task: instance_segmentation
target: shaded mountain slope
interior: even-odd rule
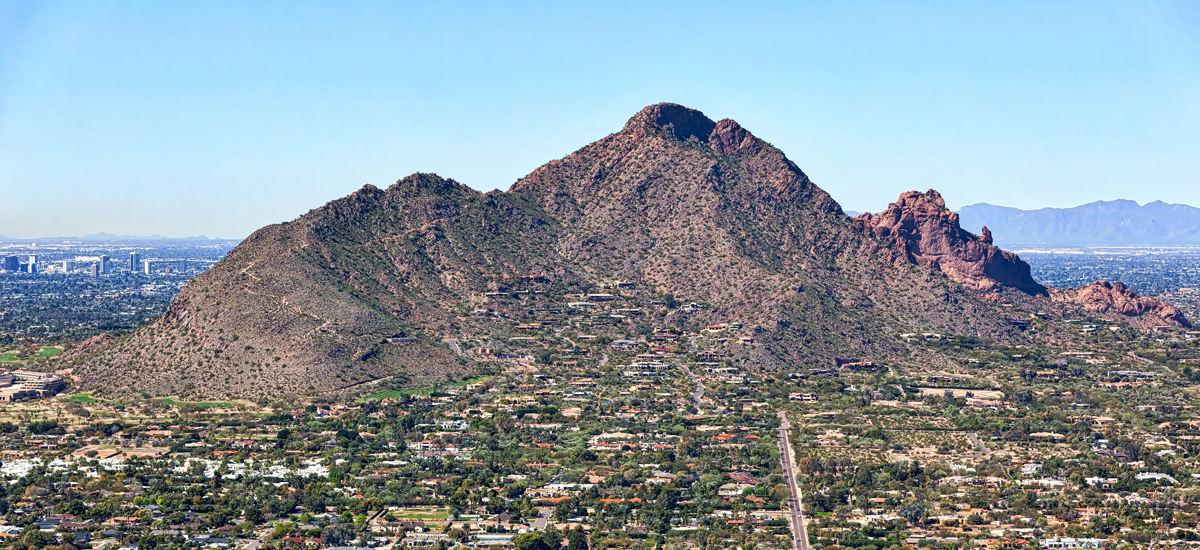
[[[1009,325],[989,296],[1015,292],[1031,300],[1047,300],[1021,260],[962,230],[935,193],[907,193],[883,215],[852,219],[779,150],[729,120],[712,121],[699,112],[669,103],[646,107],[617,132],[532,172],[505,192],[481,193],[431,174],[414,174],[383,190],[369,186],[292,221],[263,228],[242,243],[218,265],[190,282],[163,318],[77,362],[81,386],[111,395],[141,390],[154,395],[262,397],[287,393],[312,394],[394,375],[418,383],[473,367],[439,341],[456,334],[486,292],[509,289],[522,275],[543,274],[562,292],[585,292],[611,280],[634,281],[657,292],[708,303],[706,310],[673,313],[667,320],[688,329],[734,318],[757,330],[759,345],[739,350],[733,360],[764,370],[830,365],[838,357],[905,361],[910,352],[897,333],[931,330],[1026,342],[1026,336]]]
[[[500,193],[482,194],[452,181],[421,173],[402,180],[386,191],[369,186],[291,222],[264,227],[245,240],[215,267],[191,281],[163,317],[80,366],[76,372],[84,386],[119,391],[127,387],[145,388],[156,394],[262,396],[278,393],[328,390],[398,373],[416,379],[465,369],[466,365],[436,340],[467,289],[486,288],[490,279],[543,264],[552,269],[548,262],[526,252],[549,249],[558,226],[518,197]],[[387,337],[418,337],[414,343],[388,344]]]

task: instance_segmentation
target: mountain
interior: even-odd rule
[[[1095,202],[1072,208],[1046,208],[1030,211],[981,203],[962,207],[958,212],[964,226],[969,228],[988,227],[998,243],[1005,245],[1030,245],[1035,244],[1073,246],[1084,245],[1200,245],[1200,208],[1156,201],[1139,206],[1136,202],[1128,200]]]
[[[504,323],[621,281],[669,304],[675,298],[698,305],[646,312],[656,325],[697,331],[710,324],[736,320],[754,333],[755,345],[728,349],[731,361],[761,370],[792,370],[805,366],[827,366],[842,358],[938,363],[938,357],[915,357],[898,333],[930,331],[975,335],[1028,345],[1030,337],[1008,322],[1006,304],[1051,305],[1047,289],[1033,281],[1023,260],[964,230],[936,192],[906,192],[882,214],[851,218],[779,150],[730,120],[713,121],[698,111],[670,103],[646,107],[616,132],[533,171],[506,191],[481,192],[433,174],[413,174],[384,189],[368,186],[286,223],[264,227],[242,242],[217,265],[191,281],[163,316],[129,336],[115,339],[71,360],[80,386],[104,396],[132,394],[254,398],[335,391],[392,376],[416,385],[477,369],[448,338],[511,345],[517,335]],[[629,332],[650,331],[650,321],[629,321]],[[1065,308],[1078,293],[1059,290]],[[1129,313],[1160,313],[1158,309],[1134,307]]]
[[[86,235],[77,239],[84,241],[210,241],[225,240],[227,239],[212,238],[202,235],[186,237],[164,237],[157,234],[146,236],[117,235],[104,232]]]

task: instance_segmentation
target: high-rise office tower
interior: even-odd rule
[[[29,258],[28,268],[27,271],[31,274],[38,274],[38,255],[30,255]]]
[[[109,269],[109,264],[110,258],[106,255],[100,255],[98,265],[99,273],[103,274],[107,274]]]
[[[141,263],[143,263],[143,270],[144,274],[149,275],[151,272],[151,261],[149,260],[145,260]]]
[[[75,260],[63,260],[63,271],[66,273],[71,273],[75,271],[77,266]]]
[[[3,270],[10,272],[14,272],[19,270],[20,266],[19,258],[16,256],[7,256],[3,258]]]
[[[130,252],[129,269],[130,273],[136,273],[139,269],[140,258],[140,254],[136,252]]]
[[[93,277],[100,277],[100,263],[93,263],[90,268],[90,275]]]
[[[186,260],[180,259],[181,260],[177,260],[177,268],[178,272],[182,273],[186,271]]]

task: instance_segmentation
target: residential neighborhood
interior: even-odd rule
[[[1199,374],[1184,357],[1198,352],[1195,334],[1184,330],[1140,332],[1117,321],[1030,315],[1030,329],[1061,333],[1063,350],[1013,348],[966,336],[928,334],[911,337],[914,353],[933,347],[956,354],[959,364],[918,370],[850,358],[799,372],[761,372],[736,359],[757,333],[734,319],[692,330],[677,319],[706,305],[648,293],[626,282],[586,296],[557,296],[551,287],[485,294],[443,343],[479,364],[479,371],[424,389],[393,387],[387,379],[356,392],[292,401],[179,402],[166,398],[123,403],[70,392],[71,375],[12,370],[10,388],[41,384],[43,394],[17,397],[0,419],[3,488],[1,538],[15,547],[70,545],[76,548],[226,547],[269,548],[490,546],[600,548],[812,547],[1059,548],[1116,547],[1149,543],[1183,546],[1197,540],[1200,422],[1193,409]],[[796,480],[796,507],[781,451],[786,443]],[[1079,332],[1085,323],[1121,329]],[[776,433],[786,418],[787,443]]]

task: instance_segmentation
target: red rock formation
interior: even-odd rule
[[[1121,282],[1098,281],[1088,286],[1072,289],[1051,289],[1051,299],[1056,302],[1080,305],[1086,312],[1099,313],[1113,312],[1132,317],[1153,314],[1165,322],[1185,327],[1191,327],[1191,324],[1177,307],[1153,298],[1141,297]]]
[[[930,190],[925,193],[913,191],[904,193],[883,212],[877,215],[864,214],[856,219],[862,222],[867,230],[880,240],[893,240],[910,262],[937,268],[953,280],[968,287],[983,291],[995,288],[997,283],[1019,289],[1030,294],[1044,294],[1046,289],[1031,278],[1029,266],[1017,256],[991,245],[991,234],[985,227],[983,237],[978,237],[960,228],[958,213],[947,210],[944,201],[938,192]]]

